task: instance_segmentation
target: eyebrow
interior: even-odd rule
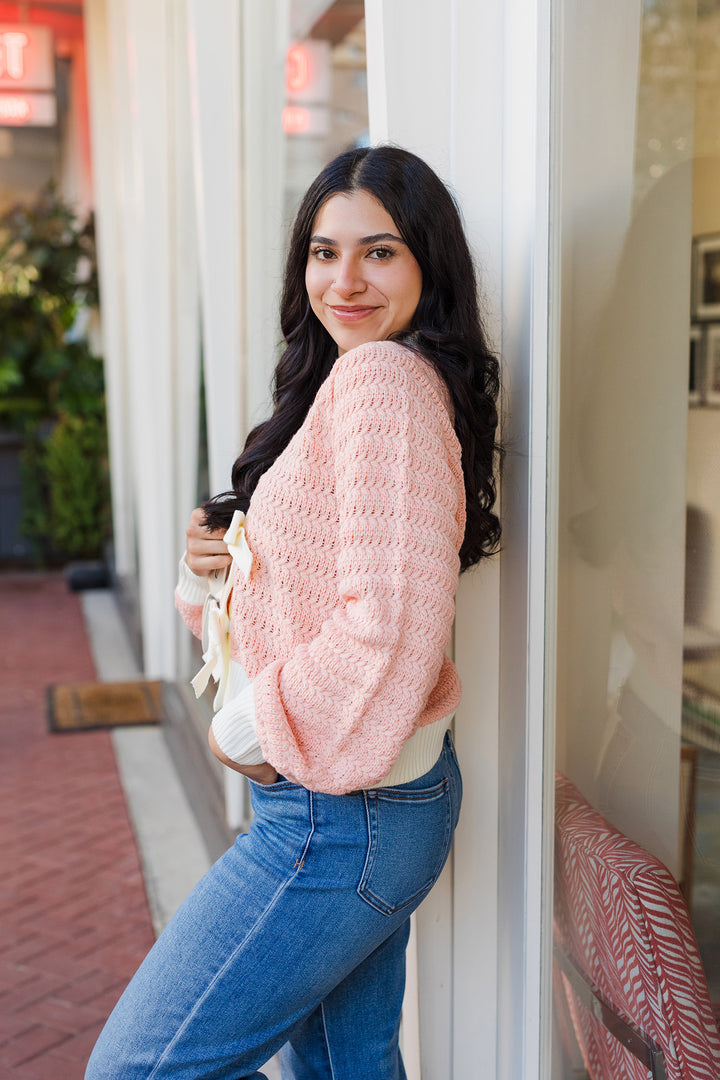
[[[358,239],[358,246],[375,243],[383,241],[390,241],[405,244],[405,241],[400,237],[394,234],[388,233],[378,233]],[[337,241],[329,238],[317,235],[313,235],[310,239],[310,243],[318,243],[330,246],[337,246]]]

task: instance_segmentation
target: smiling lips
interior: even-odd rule
[[[377,308],[373,306],[339,306],[329,305],[331,311],[338,320],[345,323],[351,323],[359,321],[371,314],[375,312]]]

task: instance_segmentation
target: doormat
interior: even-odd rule
[[[141,681],[134,682],[62,684],[48,687],[48,724],[52,732],[82,731],[120,726],[130,726],[156,724],[162,721],[162,681]]]

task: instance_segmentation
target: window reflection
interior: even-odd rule
[[[720,1001],[720,488],[717,482],[720,469],[720,297],[717,277],[720,261],[720,0],[700,0],[697,13],[692,220],[692,248],[691,335],[696,341],[696,392],[688,413],[686,495],[685,640],[683,674],[682,734],[691,763],[688,796],[686,894],[713,1001]]]
[[[292,43],[289,50],[286,71],[286,104],[282,122],[286,135],[286,190],[285,213],[288,222],[292,220],[300,198],[325,163],[345,149],[368,143],[367,81],[365,43],[364,4],[355,0],[338,0],[334,3],[318,3],[311,0],[297,0],[292,4],[291,20]]]
[[[561,209],[560,506],[557,715],[557,768],[596,817],[582,842],[595,856],[610,837],[627,836],[635,859],[670,869],[667,904],[680,912],[671,935],[689,970],[698,954],[705,972],[685,995],[701,1009],[720,1002],[720,484],[720,272],[720,144],[720,0],[642,0],[611,3],[564,6],[561,107],[562,159],[559,176]],[[610,867],[591,901],[575,907],[578,884],[560,857],[577,838],[558,801],[556,918],[597,920],[589,947],[556,927],[556,941],[573,941],[583,967],[604,930],[630,932],[631,917],[616,901],[623,890]],[[636,1076],[627,1060],[612,1065],[588,1047],[588,1005],[555,969],[554,1078]],[[614,987],[591,962],[585,975],[605,986],[595,1012],[611,1004],[625,1021],[633,1019],[630,999],[610,1001]],[[705,1036],[710,1057],[720,1049],[710,1018]],[[617,972],[620,961],[607,944],[607,970]],[[683,894],[695,934],[685,937]]]

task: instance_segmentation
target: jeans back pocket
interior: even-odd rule
[[[389,915],[419,899],[430,889],[439,876],[449,852],[453,827],[451,802],[448,779],[444,778],[440,783],[426,789],[410,789],[406,787],[373,789],[364,793],[368,828],[368,851],[358,891],[359,895],[380,912]]]

